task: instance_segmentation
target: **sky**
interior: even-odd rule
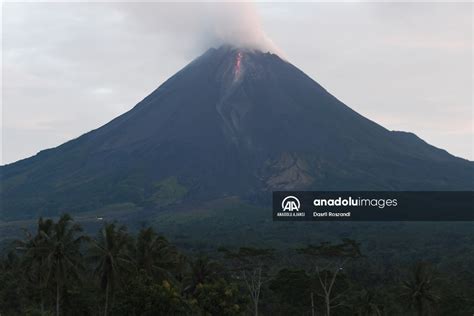
[[[474,161],[473,93],[473,40],[472,35],[473,5],[469,2],[459,3],[353,2],[225,4],[205,3],[68,3],[64,2],[28,3],[9,2],[2,5],[2,165],[31,156],[44,149],[54,147],[100,126],[130,109],[167,79],[210,47],[229,41],[276,52],[298,67],[346,104],[361,114],[391,130],[411,131],[434,146],[442,148],[457,156]]]

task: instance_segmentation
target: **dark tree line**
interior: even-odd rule
[[[371,272],[370,259],[363,255],[360,244],[348,238],[336,243],[325,242],[287,251],[248,247],[236,249],[223,249],[207,255],[190,253],[185,254],[150,227],[144,227],[135,235],[130,234],[126,227],[113,223],[105,223],[95,237],[88,236],[69,215],[64,215],[56,221],[39,218],[35,233],[26,232],[24,239],[15,242],[10,250],[4,253],[0,265],[0,315],[239,315],[355,315],[359,316],[398,315],[461,315],[465,312],[472,314],[474,304],[468,284],[465,289],[435,271],[434,266],[421,261],[404,273],[404,279],[385,278],[385,282],[376,284],[359,271]],[[363,262],[363,266],[357,267],[357,262]]]

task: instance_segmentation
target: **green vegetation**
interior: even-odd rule
[[[298,247],[274,249],[253,247],[245,245],[202,251],[178,248],[150,227],[143,227],[134,233],[114,222],[104,222],[96,236],[88,236],[69,215],[63,215],[57,221],[39,218],[34,233],[26,232],[24,239],[15,241],[3,254],[0,263],[0,315],[323,315],[327,316],[350,315],[364,316],[377,315],[471,315],[474,311],[474,274],[466,253],[454,256],[447,262],[459,262],[448,267],[435,258],[431,263],[424,261],[392,260],[375,256],[365,244],[345,237],[335,241],[320,240]]]
[[[158,182],[153,185],[153,193],[149,199],[144,203],[157,207],[162,207],[170,205],[179,202],[187,193],[187,189],[182,185],[178,182],[177,177],[170,177]]]

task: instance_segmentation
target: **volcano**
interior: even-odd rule
[[[226,46],[208,50],[169,79],[132,109],[103,126],[55,148],[42,151],[32,157],[1,167],[2,184],[1,195],[1,219],[13,219],[70,212],[74,213],[94,210],[120,203],[127,203],[156,210],[186,202],[197,203],[230,196],[257,204],[270,199],[271,190],[474,190],[474,163],[451,155],[446,151],[433,147],[411,133],[390,131],[357,113],[344,104],[296,67],[274,54]]]

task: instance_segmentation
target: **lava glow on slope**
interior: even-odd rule
[[[236,56],[236,58],[234,68],[234,80],[236,80],[240,77],[241,71],[241,63],[243,55],[242,52],[238,52]]]

